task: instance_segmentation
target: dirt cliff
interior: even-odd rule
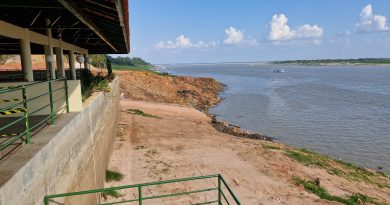
[[[116,71],[115,74],[120,76],[121,81],[120,82],[121,91],[126,99],[146,101],[152,102],[169,103],[184,105],[189,105],[198,109],[199,110],[206,110],[210,107],[217,104],[220,100],[218,94],[223,88],[222,84],[211,78],[199,78],[164,75],[148,71]]]

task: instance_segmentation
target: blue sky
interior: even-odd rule
[[[299,59],[346,58],[373,57],[390,57],[390,1],[384,0],[267,0],[130,0],[130,14],[131,44],[132,52],[128,55],[141,57],[153,63],[181,63],[259,61]]]

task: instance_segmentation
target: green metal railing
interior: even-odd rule
[[[63,200],[67,197],[77,196],[91,194],[95,194],[99,193],[101,194],[113,191],[129,189],[137,189],[138,196],[134,195],[135,199],[126,199],[122,201],[113,202],[105,203],[97,203],[100,205],[127,204],[132,202],[137,203],[140,205],[150,200],[155,199],[169,198],[181,196],[187,196],[192,194],[203,193],[209,193],[213,199],[206,201],[198,202],[193,204],[201,205],[205,204],[232,205],[241,205],[238,199],[233,192],[224,179],[220,174],[213,175],[203,176],[169,180],[140,184],[139,184],[107,188],[84,191],[68,193],[61,194],[49,195],[45,196],[44,201],[45,205],[49,205],[51,201],[53,205],[54,204],[63,204],[63,202],[56,201],[55,199],[59,200]],[[207,179],[217,180],[216,183],[213,183],[214,186],[208,188],[202,189],[198,189],[189,191],[172,193],[168,194],[158,195],[154,195],[146,196],[143,190],[147,187],[176,183],[198,181]]]
[[[21,139],[25,141],[28,145],[31,141],[30,140],[31,131],[45,124],[50,118],[50,122],[53,126],[56,113],[62,110],[69,112],[68,90],[67,79],[65,78],[60,78],[58,79],[32,83],[19,86],[9,87],[0,87],[0,103],[16,102],[12,104],[4,107],[0,107],[0,115],[13,115],[19,113],[23,113],[23,116],[19,117],[3,118],[9,120],[10,118],[10,122],[0,126],[0,137],[2,140],[0,144],[0,151],[3,150],[17,141]],[[36,85],[48,84],[47,91],[45,90],[41,93],[35,96],[27,97],[27,89],[33,89]],[[29,109],[30,103],[45,96],[49,96],[49,103],[42,106],[34,110]],[[48,116],[44,115],[43,119],[36,123],[31,124],[31,116],[39,114],[39,112],[47,108],[50,107],[50,113]],[[24,122],[24,128],[20,130],[20,128],[12,133],[3,133],[7,128],[11,129],[21,122]],[[63,87],[53,89],[53,83],[56,81],[63,81]],[[55,104],[62,101],[60,100],[65,100],[65,105],[55,110]],[[55,99],[55,93],[64,90],[64,95]],[[6,95],[11,95],[14,99],[4,99]],[[14,97],[16,96],[21,96],[21,98]]]

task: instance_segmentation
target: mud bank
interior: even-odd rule
[[[121,80],[120,86],[125,99],[142,101],[166,103],[172,103],[182,105],[187,105],[206,112],[210,107],[219,103],[220,99],[218,95],[223,88],[223,85],[217,81],[211,78],[200,78],[177,76],[164,75],[148,71],[116,71],[115,74],[120,76]]]
[[[343,200],[350,204],[388,204],[390,200],[390,178],[374,171],[362,169],[346,163],[337,161],[305,150],[296,149],[280,143],[239,137],[217,131],[211,124],[211,119],[206,114],[188,106],[174,104],[121,100],[121,115],[114,144],[114,151],[111,158],[109,169],[123,173],[125,177],[122,181],[106,183],[106,187],[140,183],[211,174],[222,174],[238,197],[242,204],[276,204],[324,204],[330,205],[343,204],[329,199]],[[187,204],[196,203],[205,195],[197,195],[192,198],[187,198],[182,201],[166,201],[166,204]],[[121,197],[115,200],[110,198],[106,201],[131,199],[137,194],[137,190],[120,191]],[[159,190],[163,192],[187,191],[188,187],[179,184]],[[308,187],[318,190],[325,190],[327,199],[320,197],[311,191]],[[139,115],[127,110],[140,109],[145,115]],[[363,202],[363,200],[371,200],[376,203]],[[350,203],[354,199],[360,202]]]

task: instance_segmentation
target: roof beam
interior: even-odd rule
[[[118,12],[118,16],[120,21],[120,26],[122,27],[123,35],[125,42],[127,51],[129,51],[129,44],[127,34],[126,28],[124,20],[124,16],[122,4],[120,0],[114,0],[114,2]],[[129,34],[130,36],[130,33]]]
[[[93,0],[84,0],[87,2],[91,4],[94,4],[109,10],[115,11],[115,9],[111,7],[95,1]]]
[[[33,20],[30,24],[30,27],[32,27],[35,22],[40,15],[42,11],[41,9],[37,14]]]
[[[5,8],[27,8],[44,9],[64,9],[63,7],[51,6],[45,6],[29,5],[12,5],[0,4],[0,7]]]
[[[76,30],[74,29],[79,30],[90,30],[89,28],[79,27],[81,28],[77,27],[30,27],[27,29],[49,29],[47,28],[55,29],[59,29],[57,28],[64,29],[71,29]]]
[[[74,15],[88,27],[93,31],[107,44],[115,51],[118,52],[118,51],[109,40],[98,27],[94,24],[92,20],[90,20],[76,4],[73,0],[56,0],[61,4],[69,11]]]
[[[53,23],[51,23],[50,27],[53,27],[61,17],[60,15],[56,20],[53,21]]]
[[[48,45],[48,36],[41,34],[35,32],[6,22],[1,20],[0,21],[0,35],[3,36],[15,39],[25,39],[29,37],[31,43],[33,43],[43,45]],[[72,50],[76,52],[84,54],[89,52],[86,49],[79,47],[75,45],[64,42],[60,42],[59,40],[52,38],[51,41],[53,47],[60,47],[60,43],[64,50]]]
[[[83,8],[83,10],[84,10],[95,15],[103,17],[109,19],[113,21],[117,21],[119,19],[117,19],[113,16],[112,16],[105,14],[104,14],[100,12],[98,12],[88,8]]]

